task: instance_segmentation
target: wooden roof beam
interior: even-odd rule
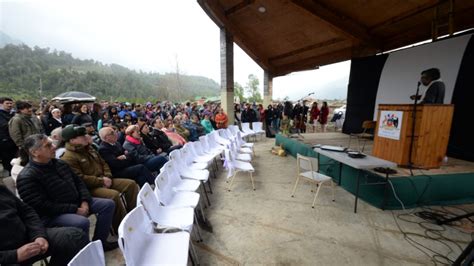
[[[350,18],[340,14],[326,6],[320,3],[315,0],[291,0],[292,3],[317,17],[326,23],[337,31],[350,38],[358,40],[377,48],[380,47],[380,43],[375,37],[370,35],[367,28]]]
[[[274,77],[288,74],[294,72],[315,69],[319,68],[321,66],[343,61],[352,59],[353,58],[361,57],[370,55],[374,55],[376,53],[376,49],[371,47],[363,46],[356,47],[349,47],[338,50],[332,52],[310,57],[305,59],[299,60],[295,62],[275,67]]]
[[[336,44],[344,41],[347,39],[338,37],[337,38],[333,38],[329,40],[309,45],[305,47],[298,49],[282,54],[272,57],[269,58],[269,62],[272,63],[275,61],[285,58],[297,55],[311,50]]]
[[[433,2],[424,4],[413,9],[411,9],[397,16],[373,26],[369,29],[369,32],[372,32],[378,30],[379,28],[392,26],[393,25],[404,20],[420,14],[426,11],[446,2],[445,0],[433,0]]]
[[[263,69],[271,73],[273,72],[273,69],[269,63],[266,56],[262,52],[256,48],[258,46],[250,41],[244,35],[225,15],[224,9],[221,6],[217,0],[197,0],[198,2],[211,19],[221,28],[224,27],[233,35],[234,41],[236,43]]]
[[[226,16],[228,16],[250,5],[254,3],[256,1],[254,0],[244,0],[239,3],[226,10],[224,12]]]

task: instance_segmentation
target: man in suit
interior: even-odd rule
[[[445,90],[445,86],[444,82],[440,78],[440,70],[436,68],[430,68],[421,72],[421,76],[420,83],[427,87],[427,89],[421,104],[443,104],[444,102]],[[415,96],[413,95],[410,99],[414,100]],[[421,97],[420,95],[417,97]]]

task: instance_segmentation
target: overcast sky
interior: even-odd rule
[[[175,72],[177,61],[181,73],[209,77],[220,83],[220,60],[219,29],[204,12],[196,0],[169,0],[99,1],[83,0],[79,1],[35,0],[24,1],[18,0],[0,0],[0,30],[15,39],[19,39],[30,46],[48,47],[70,53],[75,57],[83,59],[93,59],[107,64],[115,63],[137,70],[160,72]],[[284,77],[275,78],[273,83],[273,99],[288,97],[298,99],[314,91],[316,97],[333,98],[345,98],[345,91],[350,68],[350,61],[322,67],[318,70],[293,73]],[[263,70],[249,57],[238,46],[234,45],[234,80],[245,86],[249,74],[255,74],[259,78],[263,96]],[[334,86],[343,87],[342,92],[340,87],[336,92]]]

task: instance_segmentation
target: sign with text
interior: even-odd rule
[[[403,111],[381,111],[378,132],[378,136],[391,139],[398,140],[400,139],[400,130],[402,126]]]

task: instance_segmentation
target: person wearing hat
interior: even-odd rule
[[[114,201],[108,199],[96,198],[91,196],[84,183],[73,171],[66,163],[61,160],[55,159],[55,148],[46,135],[40,134],[35,134],[26,138],[24,144],[22,152],[27,153],[28,162],[18,175],[17,182],[17,186],[18,192],[22,200],[36,211],[43,225],[48,228],[67,227],[73,227],[82,229],[86,236],[89,236],[90,222],[88,218],[90,214],[96,214],[97,219],[93,236],[93,240],[101,240],[104,250],[111,250],[118,247],[117,242],[111,242],[107,241],[115,207]],[[1,237],[3,243],[8,239],[4,237]],[[2,227],[7,224],[1,223]],[[73,243],[69,243],[66,245],[73,245]],[[74,241],[74,239],[69,239],[69,241]]]
[[[63,124],[61,118],[61,110],[57,108],[54,108],[51,112],[51,116],[48,117],[45,127],[45,134],[49,136],[54,129],[60,127],[62,127]]]
[[[113,222],[113,229],[117,232],[120,223],[128,211],[132,210],[136,206],[136,202],[138,191],[138,187],[134,180],[128,179],[112,178],[112,174],[108,165],[100,155],[90,144],[90,139],[86,135],[86,128],[76,125],[67,125],[62,132],[62,137],[66,144],[66,150],[61,159],[66,162],[85,183],[92,196],[102,198],[112,199],[115,203],[115,210]],[[120,200],[121,194],[125,195],[126,207]]]

